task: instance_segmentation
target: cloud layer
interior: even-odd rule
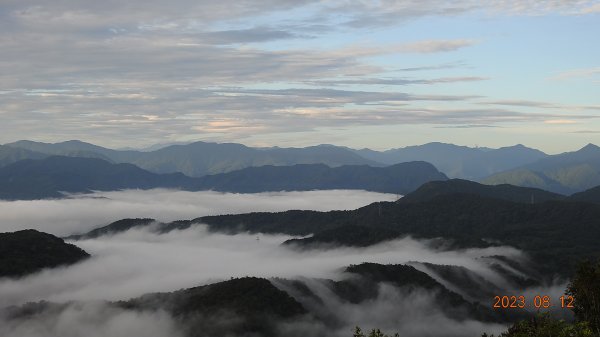
[[[489,17],[562,15],[581,18],[598,12],[594,1],[533,1],[515,0],[496,2],[462,1],[271,1],[199,1],[179,0],[166,3],[158,1],[105,1],[101,5],[93,1],[8,1],[0,3],[0,42],[4,49],[0,57],[0,96],[2,100],[0,142],[9,142],[21,138],[55,141],[77,138],[115,147],[148,145],[158,139],[169,141],[204,139],[251,141],[257,133],[273,135],[275,145],[278,135],[308,132],[324,127],[343,128],[362,125],[526,123],[540,123],[550,118],[530,110],[490,110],[471,105],[478,88],[474,85],[456,91],[450,84],[474,82],[483,79],[496,80],[483,70],[470,67],[464,53],[488,43],[479,33],[445,36],[432,30],[413,38],[380,39],[388,27],[400,27],[419,20],[470,19],[469,15]],[[558,73],[557,78],[589,77],[597,73],[597,67]],[[467,117],[457,120],[455,110],[468,111]],[[367,109],[363,98],[365,94],[375,96]],[[415,54],[424,57],[422,63],[403,56]],[[346,97],[329,96],[334,86]],[[431,76],[427,69],[451,73]],[[561,112],[554,111],[554,119],[566,119]],[[399,93],[394,86],[411,87]],[[410,75],[397,69],[413,69]]]
[[[181,336],[181,325],[164,312],[128,312],[102,304],[103,300],[123,300],[153,292],[167,292],[238,277],[253,276],[304,280],[325,301],[318,305],[304,299],[298,299],[314,312],[334,318],[338,323],[333,326],[312,318],[279,326],[284,336],[316,335],[347,336],[354,325],[359,324],[365,328],[378,327],[388,331],[399,331],[404,336],[438,336],[441,330],[446,337],[502,331],[503,326],[470,320],[456,321],[440,310],[433,293],[400,289],[382,285],[377,298],[358,305],[345,302],[334,296],[319,279],[339,280],[348,277],[340,272],[345,266],[367,262],[400,264],[424,262],[465,267],[497,288],[509,290],[509,284],[482,256],[502,255],[518,261],[526,261],[527,257],[521,252],[509,247],[442,251],[434,249],[429,242],[406,238],[386,242],[366,248],[341,248],[322,250],[301,251],[280,245],[290,236],[210,233],[204,225],[200,224],[188,229],[160,235],[145,228],[134,229],[120,234],[74,242],[93,256],[89,259],[68,267],[46,270],[18,280],[0,279],[0,308],[32,301],[74,302],[61,309],[35,315],[25,320],[0,318],[0,336],[58,337],[88,335],[95,337],[148,336]],[[165,220],[209,214],[233,213],[243,211],[302,209],[337,209],[354,208],[375,200],[392,200],[397,196],[353,191],[288,192],[250,195],[225,194],[208,192],[196,193],[159,190],[97,193],[93,198],[1,204],[4,224],[9,213],[22,221],[18,225],[44,218],[48,220],[46,227],[65,232],[89,227],[89,219],[112,221],[124,214],[132,216],[153,216]],[[527,296],[536,293],[558,295],[564,284],[527,290]],[[70,217],[74,218],[71,223],[63,223]]]
[[[351,190],[353,191],[340,190],[297,192],[283,192],[248,194],[221,193],[208,191],[193,192],[157,189],[153,190],[132,190],[113,192],[99,192],[81,197],[75,196],[69,199],[22,201],[0,201],[0,232],[5,232],[31,228],[61,236],[82,233],[124,218],[151,218],[162,221],[184,220],[209,215],[244,213],[255,211],[283,211],[291,209],[316,210],[323,211],[334,210],[355,209],[377,201],[392,201],[398,199],[397,195]]]

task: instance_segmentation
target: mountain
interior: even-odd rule
[[[114,222],[106,226],[94,229],[82,235],[73,235],[63,238],[67,240],[94,239],[103,236],[111,235],[126,231],[134,228],[145,227],[149,226],[154,223],[156,223],[156,220],[147,218],[137,218],[133,219],[122,219]]]
[[[51,144],[25,140],[21,140],[13,143],[5,144],[5,146],[16,149],[21,149],[43,154],[47,157],[50,156],[68,156],[73,157],[96,158],[108,161],[112,161],[112,158],[117,151],[112,150],[76,140],[72,140],[59,143]],[[27,158],[30,159],[37,159],[35,158]]]
[[[386,310],[397,311],[402,315],[410,315],[411,311],[430,313],[457,321],[506,322],[512,319],[528,317],[528,313],[511,311],[493,311],[489,305],[479,304],[490,302],[488,297],[479,301],[469,302],[462,295],[450,290],[439,281],[410,265],[385,265],[373,263],[363,263],[358,265],[351,265],[342,269],[341,277],[335,280],[306,278],[290,279],[269,279],[253,277],[234,278],[201,286],[162,293],[150,293],[129,300],[91,304],[109,312],[115,311],[135,315],[142,315],[159,312],[165,313],[177,328],[177,332],[186,337],[209,336],[253,336],[257,337],[294,336],[349,336],[357,314],[367,309],[373,314],[382,313]],[[28,326],[43,317],[52,323],[65,314],[88,309],[85,302],[57,303],[43,301],[0,309],[0,316],[9,324],[19,323]],[[406,300],[417,300],[417,305],[413,308]],[[454,266],[444,266],[448,268],[461,268]]]
[[[49,234],[30,229],[9,233],[0,233],[0,277],[21,277],[29,274],[34,273],[46,268],[51,268],[68,265],[78,262],[87,258],[89,254],[74,245],[66,243],[61,239]]]
[[[128,301],[116,303],[119,307],[131,310],[164,310],[170,313],[184,328],[185,336],[236,336],[240,335],[253,336],[276,336],[276,326],[283,321],[291,320],[301,317],[307,313],[306,309],[296,300],[287,293],[274,286],[269,280],[253,277],[244,277],[193,288],[185,289],[169,293],[148,294]]]
[[[61,192],[77,193],[88,192],[95,190],[115,190],[131,188],[147,189],[160,187],[183,188],[193,184],[194,180],[179,173],[161,175],[148,172],[130,164],[114,164],[100,159],[73,157],[52,156],[41,160],[25,160],[0,168],[0,199],[35,199],[64,197]]]
[[[488,198],[492,198],[522,203],[538,203],[553,200],[560,200],[565,199],[565,196],[558,194],[535,188],[520,187],[506,184],[490,186],[466,180],[456,179],[445,181],[432,181],[424,184],[413,192],[399,200],[399,202],[420,202],[429,201],[439,196],[455,194],[470,194]]]
[[[15,162],[26,159],[41,159],[47,157],[45,154],[24,149],[20,148],[15,148],[8,146],[0,145],[0,167],[15,163]]]
[[[596,186],[596,187],[571,195],[570,200],[583,202],[600,203],[600,186]]]
[[[597,220],[600,216],[600,205],[587,202],[578,202],[560,195],[534,189],[509,186],[488,186],[461,180],[450,180],[446,182],[435,182],[427,184],[396,202],[379,202],[351,211],[334,211],[326,212],[294,210],[273,213],[263,212],[229,215],[209,216],[166,223],[157,223],[151,220],[144,220],[144,225],[153,224],[153,230],[161,233],[176,229],[188,228],[193,224],[206,224],[211,231],[230,233],[246,232],[255,233],[276,233],[308,237],[290,240],[284,244],[304,249],[337,246],[367,246],[408,235],[418,238],[436,239],[429,243],[442,249],[449,247],[462,248],[507,245],[523,250],[530,255],[535,263],[527,268],[545,276],[570,275],[578,261],[588,258],[600,258],[597,244],[600,239],[600,227]],[[140,225],[140,219],[129,219],[94,232],[102,233],[123,231]],[[504,272],[500,264],[498,272]],[[530,201],[533,193],[534,203]]]
[[[321,231],[316,233],[312,236],[305,238],[287,240],[282,244],[300,248],[317,248],[343,246],[367,247],[381,242],[394,239],[402,236],[399,232],[385,228],[368,227],[352,225],[347,225]]]
[[[404,163],[388,167],[346,166],[331,168],[322,164],[283,166],[267,166],[243,169],[239,171],[196,178],[188,177],[180,173],[166,174],[155,174],[131,164],[114,164],[100,159],[90,158],[53,156],[38,160],[25,160],[0,168],[0,200],[59,198],[65,195],[61,192],[76,193],[86,193],[96,190],[104,191],[126,189],[172,188],[192,191],[211,190],[241,193],[292,190],[300,191],[322,189],[362,189],[377,192],[404,194],[414,190],[424,182],[448,179],[430,164],[422,162]]]
[[[249,193],[266,191],[332,189],[358,189],[388,193],[405,194],[419,187],[423,183],[434,180],[446,180],[447,177],[430,164],[423,162],[408,162],[385,167],[372,167],[364,165],[349,165],[331,168],[322,164],[301,164],[290,166],[267,166],[247,168],[232,172],[201,177],[199,185],[203,189],[211,189],[220,191]]]
[[[392,164],[410,161],[425,161],[431,163],[441,171],[452,178],[459,178],[475,180],[486,177],[492,174],[524,165],[548,156],[541,151],[525,147],[521,144],[497,149],[477,148],[434,142],[416,146],[411,146],[379,152],[367,149],[355,150],[360,155],[371,160],[387,164]]]
[[[443,238],[450,241],[456,247],[484,247],[498,245],[509,245],[525,251],[532,257],[535,263],[530,270],[539,269],[540,275],[570,275],[578,261],[587,258],[600,258],[597,243],[600,239],[600,227],[597,220],[600,216],[600,205],[570,201],[554,200],[532,204],[515,202],[472,194],[445,194],[420,202],[380,202],[351,211],[316,212],[312,211],[290,211],[274,213],[253,213],[236,215],[204,216],[193,221],[208,225],[211,230],[232,233],[243,231],[254,233],[282,233],[292,235],[314,235],[319,238],[318,233],[338,229],[345,226],[363,226],[371,228],[384,228],[390,231],[390,237],[378,237],[376,241],[384,241],[400,235],[409,235],[419,238]],[[363,238],[348,235],[344,243],[358,246],[363,245]]]
[[[248,167],[271,165],[284,166],[299,164],[313,164],[320,163],[333,167],[345,165],[362,165],[381,166],[381,164],[364,158],[357,154],[345,148],[328,145],[322,145],[303,148],[252,148],[244,145],[232,143],[219,143],[197,142],[181,145],[172,145],[152,151],[121,151],[109,149],[79,141],[73,140],[60,143],[52,144],[28,141],[20,141],[4,145],[10,147],[34,151],[48,155],[52,155],[99,158],[117,163],[130,163],[155,173],[171,173],[180,172],[193,177],[233,171]]]
[[[495,174],[485,178],[482,182],[490,185],[507,183],[522,186],[542,188],[558,193],[569,194],[582,191],[600,185],[600,147],[589,143],[588,145],[577,151],[549,156],[515,169]]]

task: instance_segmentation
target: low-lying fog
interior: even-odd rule
[[[291,237],[284,235],[228,235],[208,232],[201,224],[188,229],[160,235],[152,232],[147,228],[135,229],[116,235],[74,242],[93,256],[89,259],[73,266],[44,271],[19,280],[0,280],[0,308],[32,301],[76,302],[58,313],[38,316],[34,319],[5,321],[0,316],[0,337],[61,337],[182,336],[179,328],[170,316],[165,312],[137,313],[106,306],[97,300],[124,300],[151,292],[167,292],[242,276],[342,279],[341,269],[351,264],[367,262],[400,264],[414,261],[463,266],[502,288],[506,282],[489,267],[480,256],[503,255],[517,260],[525,258],[521,252],[509,247],[444,251],[431,248],[426,241],[404,238],[365,248],[341,248],[324,250],[300,251],[280,245]],[[204,215],[256,211],[277,211],[291,209],[353,209],[380,200],[395,200],[398,196],[356,191],[334,191],[267,193],[245,195],[208,192],[195,193],[163,190],[96,193],[93,198],[0,203],[0,231],[7,231],[31,227],[57,234],[80,232],[126,217],[152,217],[160,220],[189,219]],[[365,328],[380,327],[389,332],[400,332],[402,336],[478,336],[485,332],[499,333],[505,326],[474,321],[455,321],[441,312],[432,294],[421,291],[412,292],[382,285],[379,298],[357,305],[344,302],[330,295],[316,281],[310,287],[324,298],[323,308],[345,324],[333,331],[314,321],[303,321],[281,326],[282,336],[352,336],[351,328],[358,324]],[[552,289],[560,292],[562,285]],[[534,289],[544,293],[548,289]]]
[[[243,213],[255,211],[283,211],[291,209],[316,210],[321,211],[355,209],[377,201],[393,201],[398,199],[397,195],[354,190],[338,190],[295,192],[276,192],[249,194],[224,193],[208,191],[194,192],[160,189],[152,190],[131,190],[111,192],[100,192],[78,196],[67,199],[23,201],[0,201],[0,233],[30,228],[61,236],[84,232],[123,218],[152,218],[162,221],[168,221],[197,218],[201,216],[231,213]]]
[[[404,263],[415,261],[464,266],[500,285],[504,282],[478,257],[500,254],[519,259],[522,254],[518,251],[507,247],[450,251],[439,251],[429,248],[426,241],[420,241],[410,238],[399,239],[367,248],[343,248],[300,252],[280,245],[290,236],[280,235],[254,235],[246,234],[228,235],[208,232],[205,226],[199,225],[189,229],[160,235],[146,229],[135,229],[116,235],[74,242],[94,256],[88,260],[70,267],[47,270],[20,280],[0,280],[0,307],[21,304],[30,301],[47,300],[57,302],[84,301],[88,304],[69,307],[57,317],[42,317],[33,322],[3,322],[3,336],[17,336],[27,328],[30,336],[77,336],[73,331],[93,330],[99,336],[124,336],[137,326],[143,326],[142,332],[162,321],[154,332],[169,330],[169,335],[178,336],[177,331],[164,313],[136,314],[102,306],[96,300],[124,300],[150,292],[171,291],[241,276],[324,278],[338,279],[344,276],[340,271],[343,267],[364,262],[387,263]],[[330,335],[335,336],[350,336],[352,326],[357,323],[367,327],[377,326],[396,331],[403,331],[405,336],[430,334],[442,328],[449,336],[460,336],[465,333],[474,334],[486,331],[496,332],[502,329],[500,325],[469,321],[458,322],[446,317],[437,307],[433,295],[424,292],[406,293],[394,288],[385,288],[379,298],[360,305],[341,302],[333,296],[326,296],[324,305],[346,322],[348,326]],[[310,331],[313,336],[325,335],[326,328],[315,322],[300,322],[282,327],[288,337],[298,335],[303,331]],[[94,320],[85,319],[93,314]]]
[[[112,300],[125,299],[151,292],[170,291],[234,277],[252,276],[293,278],[298,277],[339,278],[339,269],[352,264],[358,264],[363,262],[388,263],[403,263],[415,261],[464,266],[499,284],[503,281],[478,258],[482,256],[499,255],[519,257],[519,251],[511,248],[492,248],[457,251],[438,251],[428,248],[425,243],[409,238],[397,240],[366,248],[343,248],[302,252],[281,246],[280,244],[291,237],[282,235],[254,235],[246,234],[228,235],[208,232],[203,225],[184,230],[160,235],[145,229],[135,229],[118,235],[74,242],[78,246],[90,253],[92,258],[82,263],[70,267],[50,270],[18,281],[0,281],[0,307],[30,301],[45,299],[52,301],[87,300],[107,299]]]

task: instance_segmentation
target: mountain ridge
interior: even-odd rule
[[[387,193],[405,194],[415,189],[423,183],[432,180],[444,180],[448,178],[429,163],[421,162],[403,163],[386,167],[372,167],[364,165],[348,165],[332,168],[322,164],[299,164],[291,166],[274,166],[252,167],[232,172],[195,178],[186,176],[181,173],[156,174],[127,163],[114,164],[97,158],[53,156],[38,160],[26,159],[0,168],[0,199],[13,200],[22,199],[26,200],[64,197],[64,193],[88,193],[95,190],[102,191],[129,189],[171,188],[192,191],[214,190],[223,192],[250,193],[277,191],[300,191],[326,189],[356,189]]]

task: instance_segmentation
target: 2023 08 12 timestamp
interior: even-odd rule
[[[528,308],[545,309],[558,306],[558,307],[572,309],[574,306],[574,300],[573,296],[564,295],[559,297],[558,301],[554,302],[550,296],[546,295],[537,295],[529,299],[522,295],[518,296],[494,296],[493,307],[495,309],[524,309]]]

